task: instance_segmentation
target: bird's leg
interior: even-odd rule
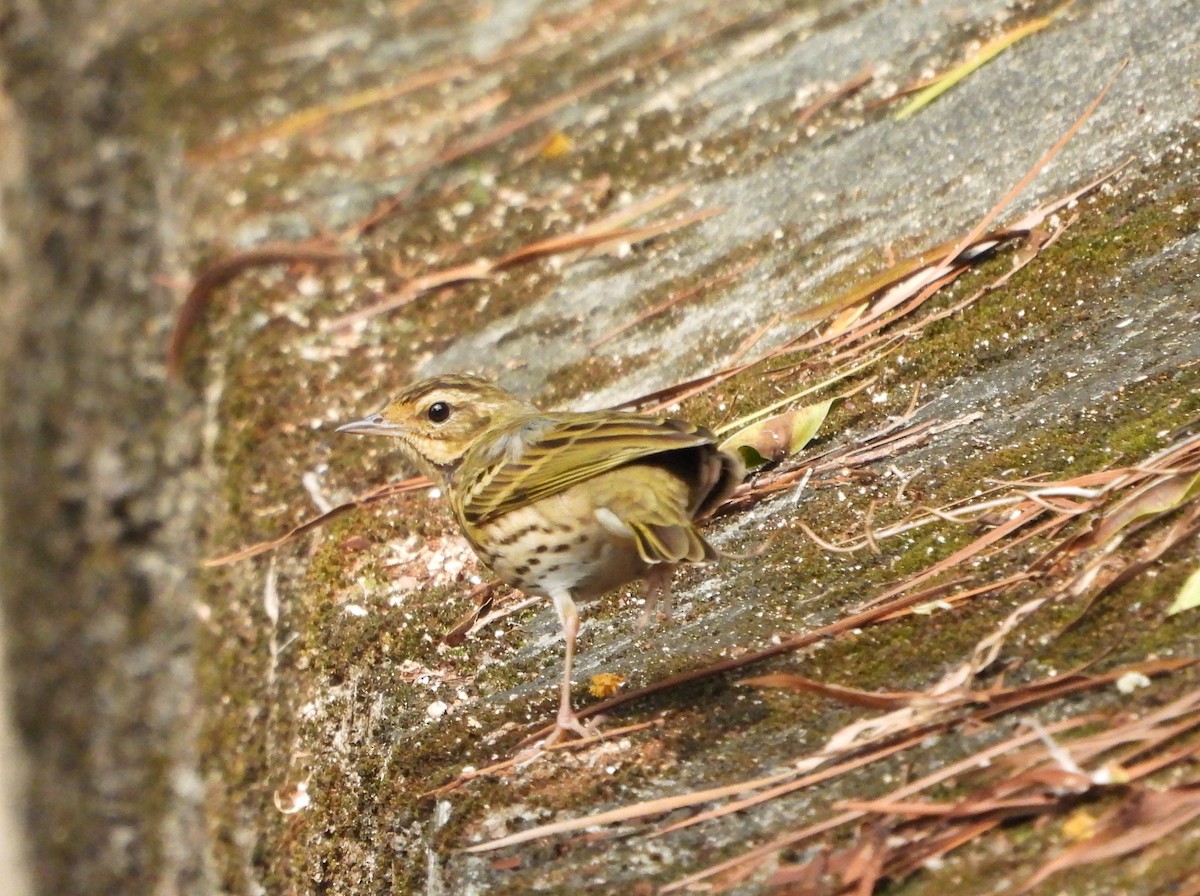
[[[553,595],[552,599],[564,632],[565,646],[564,671],[561,686],[560,704],[557,716],[555,730],[543,743],[543,747],[556,742],[571,734],[576,734],[582,737],[594,735],[596,731],[588,728],[576,715],[571,704],[571,682],[575,643],[579,626],[579,616],[577,608],[569,593],[562,591]]]
[[[674,569],[674,564],[659,563],[651,566],[644,576],[643,585],[643,610],[638,621],[639,627],[645,627],[656,621],[665,621],[671,618],[671,580]]]

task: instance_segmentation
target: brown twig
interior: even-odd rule
[[[170,376],[178,376],[185,343],[216,291],[229,283],[242,272],[255,268],[279,264],[297,264],[326,265],[348,260],[351,256],[323,239],[297,243],[269,243],[250,249],[229,253],[211,262],[198,274],[178,312],[166,353],[167,368]]]

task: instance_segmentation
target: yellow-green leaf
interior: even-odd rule
[[[989,41],[972,57],[939,76],[896,113],[896,120],[902,120],[930,103],[939,96],[1020,40],[1045,28],[1066,12],[1075,0],[1070,0],[1047,15],[1031,21]]]
[[[1137,490],[1102,517],[1098,522],[1092,538],[1094,543],[1101,544],[1106,542],[1125,527],[1137,520],[1149,516],[1160,516],[1175,510],[1185,502],[1200,494],[1200,474],[1179,473],[1174,475],[1162,477]]]
[[[831,399],[816,404],[775,415],[750,425],[727,438],[721,445],[722,450],[740,455],[748,468],[753,468],[772,461],[778,461],[804,448],[816,434],[826,418],[833,403]]]
[[[1180,590],[1175,599],[1167,611],[1168,616],[1200,607],[1200,567],[1198,567],[1189,577]]]

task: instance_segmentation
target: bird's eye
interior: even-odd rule
[[[433,403],[427,408],[426,415],[429,420],[434,423],[442,423],[450,416],[451,410],[451,406],[447,403],[443,401],[438,401]]]

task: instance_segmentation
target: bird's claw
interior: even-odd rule
[[[584,722],[573,712],[559,711],[554,730],[539,745],[544,748],[577,737],[583,739],[595,737],[601,734],[600,730],[595,726]]]

